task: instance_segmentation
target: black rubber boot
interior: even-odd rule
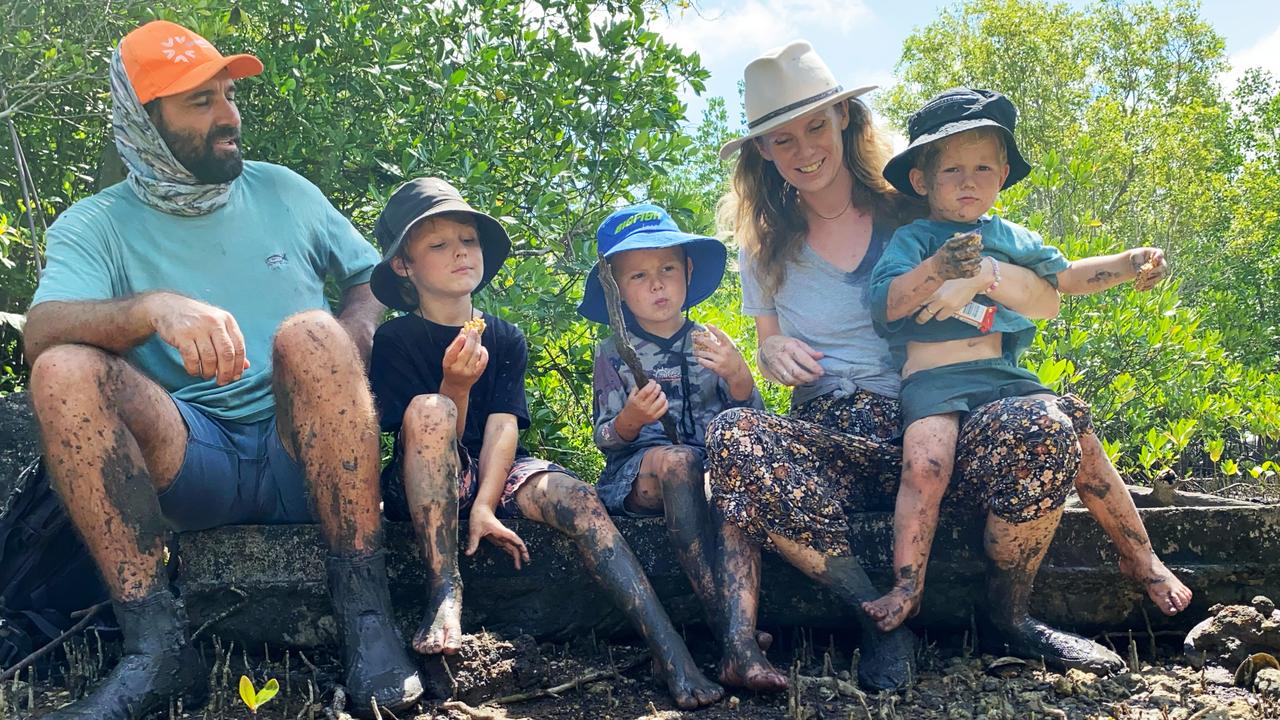
[[[1053,628],[1031,617],[1029,613],[1029,603],[1034,577],[1029,578],[1015,570],[1003,570],[988,564],[988,601],[985,630],[982,644],[987,651],[1035,660],[1040,658],[1048,667],[1062,671],[1076,669],[1104,676],[1123,671],[1127,665],[1116,653],[1089,639]]]
[[[380,550],[371,555],[354,557],[330,557],[326,560],[330,592],[342,648],[342,657],[350,712],[364,716],[372,716],[371,697],[382,708],[398,711],[414,704],[423,694],[422,680],[394,623],[389,595],[384,551]]]
[[[879,597],[879,593],[873,585],[856,557],[827,557],[827,565],[820,575],[821,582],[852,606],[861,630],[861,656],[858,666],[858,681],[863,688],[874,691],[902,689],[912,683],[916,673],[915,657],[917,644],[914,633],[904,625],[886,633],[879,631],[871,620],[861,609],[861,604]]]
[[[182,698],[184,709],[200,706],[208,693],[208,672],[205,664],[189,641],[185,609],[167,588],[140,600],[114,603],[114,611],[122,632],[124,654],[110,675],[88,696],[62,709],[44,716],[44,720],[134,720],[167,708],[171,699]]]

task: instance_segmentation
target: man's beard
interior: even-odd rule
[[[243,161],[239,145],[240,135],[238,128],[228,125],[214,127],[205,137],[201,138],[192,133],[171,130],[164,122],[162,116],[158,113],[153,116],[157,130],[175,158],[202,184],[218,184],[230,182],[243,172]],[[214,144],[227,139],[233,139],[236,144],[235,153],[219,157],[216,153]]]

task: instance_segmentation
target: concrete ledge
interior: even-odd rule
[[[1038,579],[1034,603],[1037,614],[1050,623],[1079,630],[1122,629],[1186,629],[1216,602],[1246,602],[1256,594],[1280,596],[1280,508],[1244,504],[1204,506],[1220,500],[1187,494],[1182,500],[1193,506],[1140,510],[1160,555],[1197,593],[1191,609],[1169,620],[1117,571],[1115,553],[1099,527],[1081,507],[1069,507]],[[215,618],[209,630],[244,642],[270,642],[305,647],[331,642],[333,629],[324,581],[323,552],[315,526],[241,526],[182,535],[178,581],[196,626]],[[585,572],[570,541],[551,529],[528,521],[510,522],[527,543],[533,560],[521,572],[513,569],[509,557],[485,545],[474,558],[463,558],[462,571],[466,586],[464,622],[468,630],[485,628],[506,634],[527,633],[541,639],[562,639],[594,631],[601,636],[627,632],[626,624]],[[939,631],[967,629],[975,602],[981,597],[983,570],[980,527],[944,525],[939,531],[924,607],[914,625]],[[765,552],[761,618],[762,626],[849,627],[853,621],[851,611],[778,558]],[[700,623],[700,609],[670,549],[661,521],[615,518],[676,623]],[[392,524],[387,529],[393,599],[405,630],[415,629],[421,615],[426,575],[407,524]],[[867,513],[853,518],[853,539],[877,584],[887,585],[892,527],[889,513]]]
[[[1110,542],[1078,503],[1070,503],[1036,585],[1035,612],[1048,622],[1086,632],[1102,628],[1145,630],[1148,617],[1153,629],[1187,629],[1215,603],[1246,603],[1255,595],[1280,596],[1280,507],[1251,505],[1183,492],[1176,506],[1140,510],[1160,556],[1196,591],[1192,608],[1171,620],[1155,610],[1142,593],[1119,574]],[[195,627],[209,622],[209,630],[239,641],[311,647],[333,641],[333,626],[324,578],[323,551],[315,526],[243,526],[183,535],[179,538],[177,583],[186,597]],[[586,574],[570,541],[544,526],[528,522],[513,523],[529,547],[533,560],[522,572],[513,570],[509,558],[485,544],[474,558],[463,558],[462,571],[466,585],[464,622],[469,629],[489,628],[511,636],[523,631],[541,639],[560,639],[595,630],[601,636],[627,631],[626,624]],[[939,531],[923,610],[914,625],[940,631],[967,628],[974,604],[982,595],[981,527],[943,524]],[[760,622],[769,627],[845,628],[853,622],[850,610],[775,556],[765,553]],[[616,522],[641,561],[674,620],[685,623],[701,622],[701,611],[675,559],[660,521],[616,518]],[[20,470],[39,452],[31,412],[24,394],[0,397],[0,506],[3,513]],[[387,530],[393,598],[405,629],[416,628],[421,612],[426,577],[408,526],[392,524]],[[889,513],[867,513],[852,518],[852,541],[879,586],[887,587],[892,529]],[[1140,507],[1150,504],[1146,488],[1131,488]]]

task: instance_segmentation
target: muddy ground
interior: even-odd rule
[[[1193,670],[1183,662],[1176,639],[1120,636],[1106,637],[1137,669],[1105,680],[1074,671],[1064,674],[1046,671],[1037,664],[972,653],[968,636],[927,641],[920,652],[922,674],[913,688],[899,693],[863,694],[847,681],[856,659],[841,639],[795,632],[779,638],[770,652],[771,660],[792,672],[793,690],[771,696],[730,690],[722,702],[698,712],[679,712],[653,681],[647,656],[642,648],[583,639],[568,645],[538,645],[526,636],[507,641],[492,635],[471,636],[447,672],[439,657],[426,662],[429,684],[437,696],[454,698],[425,703],[417,713],[396,713],[398,720],[501,718],[575,719],[692,718],[707,720],[746,718],[781,720],[932,718],[950,720],[1058,718],[1115,718],[1121,720],[1208,720],[1280,718],[1280,698],[1263,684],[1263,692],[1234,687],[1232,673],[1224,669]],[[337,673],[334,658],[224,644],[216,639],[201,641],[206,658],[217,663],[210,676],[211,699],[200,709],[174,708],[153,718],[251,719],[235,691],[241,674],[249,674],[259,688],[270,677],[279,681],[282,692],[257,712],[260,720],[347,718],[344,699],[335,698]],[[0,718],[36,718],[65,703],[109,669],[116,653],[111,641],[92,634],[69,645],[69,656],[29,687],[25,681],[4,683]],[[710,670],[715,660],[713,643],[691,632],[688,639],[704,669]],[[517,702],[510,696],[566,685],[556,693]],[[506,697],[500,705],[484,703]]]

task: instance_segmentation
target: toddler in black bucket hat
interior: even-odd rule
[[[1019,528],[1059,510],[1073,486],[1083,445],[1102,453],[1091,425],[1088,406],[1075,396],[1060,396],[1017,362],[1037,331],[1031,318],[1056,316],[1060,295],[1097,292],[1132,279],[1137,290],[1150,289],[1167,271],[1163,253],[1158,248],[1140,248],[1071,262],[1033,231],[989,213],[1001,192],[1032,172],[1014,140],[1017,111],[1007,97],[995,91],[958,88],[939,93],[909,119],[910,145],[886,164],[884,177],[901,192],[928,200],[930,215],[898,229],[872,272],[870,302],[876,323],[902,373],[903,469],[895,511],[894,589],[862,607],[884,632],[898,626],[919,608],[929,552],[945,492],[948,502],[989,508],[988,536],[1014,542]],[[996,629],[1011,654],[1043,658],[1050,664],[1108,673],[1124,666],[1119,656],[1084,638],[1056,631],[1029,618],[1022,606],[995,615],[1018,619]],[[971,420],[988,423],[993,416],[1028,446],[1015,450],[1061,460],[1019,493],[992,493],[987,477],[993,469],[985,458],[1013,450],[993,446],[984,456],[955,459],[956,440]],[[1147,541],[1140,549],[1128,536],[1112,534],[1130,566],[1160,569],[1135,571],[1162,612],[1173,614],[1187,607],[1192,593],[1157,560]],[[1110,519],[1103,526],[1144,532],[1126,494],[1089,509]],[[1050,447],[1049,434],[1035,432],[1048,424],[1075,428],[1073,447]],[[1134,518],[1136,529],[1115,521],[1115,517]]]

